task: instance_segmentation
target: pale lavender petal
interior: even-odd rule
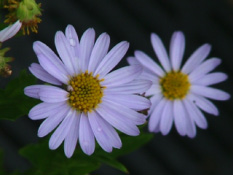
[[[106,152],[110,152],[112,151],[112,147],[120,148],[122,145],[121,141],[119,136],[113,127],[99,116],[99,114],[94,111],[90,113],[88,113],[88,118],[92,129],[96,139],[99,144]]]
[[[30,119],[34,120],[38,120],[43,119],[50,116],[51,114],[55,114],[56,112],[60,110],[60,108],[63,108],[65,103],[64,102],[56,103],[48,103],[42,102],[44,103],[41,103],[35,106],[30,110],[28,115]]]
[[[148,112],[148,115],[151,115],[157,105],[161,100],[163,98],[162,94],[159,94],[152,96],[150,99],[152,105],[151,106]]]
[[[184,65],[181,70],[181,72],[183,72],[187,74],[188,74],[194,70],[208,55],[211,49],[211,46],[209,44],[205,44],[201,46],[196,50],[194,52],[188,59]]]
[[[64,147],[65,155],[69,158],[73,155],[74,151],[75,150],[78,139],[79,131],[79,127],[80,119],[81,115],[79,113],[78,115],[76,111],[74,111],[75,113],[74,120],[72,124],[71,125],[70,130],[66,137],[65,138],[64,143]]]
[[[52,115],[50,114],[48,118],[45,120],[43,122],[40,126],[38,130],[38,135],[39,137],[43,137],[50,133],[51,131],[55,129],[68,113],[70,109],[66,104],[60,107],[55,109],[56,110],[54,114]]]
[[[62,84],[59,80],[55,78],[42,68],[42,66],[36,63],[32,63],[30,67],[29,68],[30,72],[39,79],[45,82],[50,83],[56,85],[62,85]]]
[[[112,108],[115,109],[107,103],[103,101],[96,110],[100,115],[101,117],[107,121],[107,122],[120,131],[128,135],[134,136],[139,135],[139,130],[135,124],[135,123],[130,120],[129,120],[123,116],[125,115],[122,116],[122,113],[120,113],[120,109],[117,109],[117,111],[113,111]]]
[[[94,152],[95,148],[95,142],[94,135],[89,122],[88,120],[88,116],[86,116],[83,112],[81,115],[79,129],[79,142],[82,149],[85,154],[90,155]]]
[[[93,28],[89,28],[89,29],[85,31],[81,38],[80,43],[80,48],[79,52],[80,50],[79,56],[80,68],[82,72],[85,72],[87,70],[89,61],[90,59],[91,53],[94,45],[95,37],[95,30]]]
[[[60,88],[54,86],[44,85],[44,86],[40,88],[39,95],[41,100],[48,103],[53,103],[65,101],[68,99],[68,94],[70,94],[66,91]]]
[[[121,86],[113,87],[108,88],[108,86],[105,90],[104,93],[109,94],[132,94],[137,93],[141,94],[143,93],[151,87],[152,83],[151,81],[145,80],[133,80],[132,82],[125,84]]]
[[[158,64],[147,55],[144,52],[140,51],[135,51],[135,53],[134,53],[137,60],[139,62],[147,69],[149,70],[158,76],[162,77],[166,74],[165,73]]]
[[[175,32],[174,32],[171,39],[170,46],[170,56],[172,67],[174,71],[178,71],[180,68],[180,67],[182,60],[184,52],[185,46],[185,38],[183,33],[179,31]]]
[[[129,62],[129,65],[135,65],[140,64],[137,60],[136,58],[131,56],[132,57],[128,57],[127,60],[128,64]]]
[[[186,116],[186,123],[187,121],[186,126],[187,133],[185,133],[189,136],[187,137],[194,138],[196,135],[196,128],[195,123],[193,119],[188,113],[187,109],[185,110]]]
[[[103,97],[102,100],[107,107],[113,111],[116,115],[121,116],[126,120],[130,121],[137,125],[141,125],[145,123],[146,119],[146,116],[131,109],[124,106],[120,104],[115,102],[114,99],[108,99]]]
[[[105,56],[96,69],[94,73],[94,75],[95,77],[98,73],[100,76],[100,78],[104,77],[107,73],[113,69],[121,60],[126,53],[129,47],[129,43],[125,41],[122,41],[110,50],[106,56]]]
[[[61,144],[67,135],[70,130],[71,127],[73,122],[74,122],[75,116],[76,118],[75,113],[76,111],[71,109],[68,113],[64,120],[62,122],[55,131],[52,135],[49,141],[49,148],[52,150],[57,149]]]
[[[163,67],[166,71],[167,72],[171,71],[171,67],[169,59],[165,48],[161,40],[157,34],[153,33],[151,35],[151,40],[153,48],[159,60]]]
[[[137,111],[140,111],[145,109],[149,109],[151,104],[149,100],[148,99],[138,95],[132,95],[127,94],[121,95],[122,94],[114,95],[109,94],[103,97],[106,99],[110,100],[114,100],[113,101],[120,104],[126,107],[133,109]]]
[[[161,86],[157,84],[152,84],[152,87],[151,85],[150,89],[147,90],[145,94],[145,96],[149,96],[159,94],[157,93],[161,93]]]
[[[190,100],[194,103],[201,109],[206,112],[210,114],[212,114],[216,116],[219,115],[219,112],[217,108],[212,102],[205,98],[201,96],[192,94],[188,94],[190,95],[188,96]]]
[[[88,71],[90,72],[94,72],[96,69],[98,65],[101,61],[106,55],[108,51],[110,43],[110,38],[108,34],[106,33],[104,33],[100,35],[96,41],[91,54],[89,63],[88,67]]]
[[[199,78],[203,77],[203,76],[211,71],[218,66],[221,62],[221,60],[217,58],[212,58],[207,60],[197,67],[190,73],[189,78],[191,83],[198,80]]]
[[[14,24],[7,27],[0,31],[0,42],[3,42],[11,38],[12,37],[20,30],[22,24],[19,20],[14,23]]]
[[[207,122],[203,114],[202,113],[195,105],[192,101],[189,100],[191,99],[186,99],[183,101],[189,115],[192,120],[196,122],[194,123],[198,124],[196,125],[203,129],[206,129],[208,125],[207,126]]]
[[[116,70],[108,74],[104,77],[104,81],[100,83],[102,84],[101,85],[108,87],[108,88],[111,87],[123,85],[132,81],[138,77],[139,77],[142,72],[142,67],[139,65],[135,65],[131,66],[126,66],[122,68]]]
[[[167,100],[164,98],[162,98],[155,108],[150,116],[148,125],[149,129],[150,132],[154,132],[154,131],[157,127],[158,126],[161,119],[162,114],[164,110],[165,105]]]
[[[167,135],[170,131],[172,126],[174,114],[173,111],[173,105],[172,101],[167,100],[165,104],[161,115],[160,124],[160,128],[161,132],[163,135]]]
[[[75,67],[73,65],[75,64],[74,59],[74,55],[73,55],[71,50],[69,41],[67,39],[64,34],[60,31],[58,31],[55,36],[55,45],[58,53],[63,62],[67,69],[70,75],[74,75],[75,73]]]
[[[71,51],[71,54],[74,56],[78,56],[79,54],[79,49],[80,45],[78,36],[73,26],[72,25],[68,25],[66,28],[65,33],[66,38],[69,42]]]
[[[152,72],[147,71],[143,70],[143,71],[139,77],[137,78],[139,79],[143,79],[152,81],[154,84],[159,84],[159,77]]]
[[[32,85],[30,86],[26,86],[28,87],[24,88],[24,94],[28,96],[33,98],[40,99],[39,93],[40,89],[41,88],[45,86],[43,85]]]
[[[47,59],[44,55],[40,54],[42,55],[37,55],[39,61],[41,66],[42,66],[44,70],[45,70],[51,75],[57,79],[61,82],[65,84],[68,84],[69,79],[68,77],[68,73],[66,71],[62,71],[57,67],[56,66],[53,61],[52,63],[51,60]]]
[[[224,91],[209,87],[194,85],[192,85],[190,90],[192,93],[205,97],[216,100],[222,100],[220,101],[227,100],[231,97],[230,96],[228,93],[224,92]]]
[[[35,52],[42,67],[50,74],[65,84],[67,84],[68,80],[68,75],[69,75],[64,65],[60,59],[57,56],[48,46],[43,43],[39,41],[37,41],[33,43],[33,48]]]
[[[179,134],[182,136],[186,135],[187,131],[187,116],[185,114],[185,110],[183,105],[181,101],[179,100],[174,100],[173,110],[174,112],[174,120],[176,128]]]
[[[192,82],[195,83],[197,85],[207,86],[219,83],[226,80],[228,77],[225,73],[217,72],[215,73],[213,73],[207,74],[203,76],[199,79],[197,79],[194,81]]]

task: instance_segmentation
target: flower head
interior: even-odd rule
[[[38,26],[37,24],[41,22],[41,19],[38,17],[41,16],[41,8],[40,10],[41,4],[36,4],[35,0],[21,0],[23,1],[15,0],[8,0],[8,5],[3,6],[8,9],[9,13],[9,14],[6,15],[7,19],[3,22],[7,23],[11,23],[17,21],[15,20],[20,20],[22,23],[22,30],[24,35],[27,34],[29,35],[30,33],[30,28],[32,32],[37,33]]]
[[[34,120],[45,119],[41,125],[38,132],[38,137],[43,137],[49,133],[57,127],[50,139],[49,144],[50,149],[55,149],[64,141],[64,149],[67,157],[71,157],[75,149],[77,140],[78,140],[83,151],[89,155],[93,153],[95,148],[95,138],[104,151],[111,152],[113,148],[120,148],[122,144],[117,132],[114,128],[126,134],[134,136],[139,135],[139,130],[136,126],[144,123],[146,116],[140,113],[136,112],[150,107],[150,101],[143,97],[135,94],[144,92],[151,86],[151,82],[147,80],[134,80],[142,73],[142,67],[138,65],[126,67],[110,72],[119,62],[128,50],[129,44],[124,41],[118,44],[108,52],[110,41],[110,37],[105,33],[101,34],[95,42],[95,33],[94,29],[87,29],[82,36],[80,42],[74,28],[68,24],[64,35],[61,31],[56,32],[55,41],[56,49],[61,59],[48,47],[43,43],[38,41],[33,44],[33,48],[38,58],[40,64],[33,63],[29,68],[32,73],[41,80],[54,85],[33,85],[25,88],[25,94],[31,97],[41,99],[43,102],[32,108],[29,113],[29,117]]]
[[[149,111],[149,130],[152,132],[160,132],[164,135],[168,134],[172,126],[173,120],[179,134],[183,136],[186,135],[193,138],[196,134],[196,129],[195,125],[203,129],[207,128],[207,122],[201,110],[214,115],[218,115],[218,110],[212,102],[207,99],[222,100],[227,100],[231,96],[227,93],[222,91],[208,86],[221,82],[227,79],[227,75],[220,72],[212,73],[210,72],[222,62],[219,58],[211,58],[205,61],[204,61],[210,51],[210,44],[205,44],[198,48],[188,59],[185,64],[181,67],[181,64],[183,57],[185,45],[185,39],[182,32],[178,31],[173,33],[170,44],[170,54],[169,57],[160,38],[156,34],[152,33],[151,40],[153,48],[162,66],[162,68],[143,52],[139,51],[135,51],[135,57],[129,57],[128,62],[132,65],[141,65],[145,68],[139,79],[151,80],[153,84],[150,89],[146,92],[146,96],[149,96],[151,101],[152,105]]]

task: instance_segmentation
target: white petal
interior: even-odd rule
[[[145,80],[135,80],[131,81],[131,82],[120,86],[107,88],[105,89],[104,93],[109,94],[133,94],[137,93],[141,94],[145,92],[151,87],[152,83],[152,82]]]
[[[151,40],[153,48],[159,60],[163,67],[166,71],[167,72],[169,72],[171,69],[171,67],[169,59],[165,48],[161,40],[158,35],[157,35],[153,33],[151,35]]]
[[[62,62],[50,48],[43,43],[38,41],[37,41],[33,43],[33,48],[35,52],[42,67],[50,74],[65,84],[67,84],[68,80],[68,75],[69,75],[65,68],[63,63]]]
[[[48,103],[42,102],[44,103],[41,103],[35,106],[30,110],[28,115],[30,119],[34,120],[38,120],[43,119],[50,116],[52,114],[58,113],[56,112],[62,109],[63,111],[65,103],[64,102],[58,103]]]
[[[170,46],[170,56],[172,67],[174,71],[178,71],[180,68],[180,67],[182,60],[184,52],[185,46],[185,38],[183,33],[179,31],[178,32],[174,32],[171,39]]]
[[[88,116],[87,116],[83,113],[82,112],[81,116],[79,128],[79,139],[80,145],[82,149],[85,154],[90,155],[94,152],[95,148],[95,142],[94,135],[89,122],[88,120]]]
[[[64,141],[64,148],[65,154],[69,159],[72,156],[76,147],[77,142],[79,133],[79,128],[80,118],[81,116],[77,114],[76,110],[75,113],[74,120],[70,128],[70,130],[66,137]]]
[[[227,100],[231,97],[230,96],[228,93],[224,92],[224,91],[209,87],[194,85],[192,85],[190,90],[192,93],[202,96],[212,99],[217,100]]]
[[[191,99],[186,99],[183,101],[189,115],[192,120],[196,122],[194,123],[198,124],[196,125],[203,129],[206,129],[207,127],[207,122],[203,114],[202,113],[195,105],[192,101],[189,100]]]
[[[167,100],[164,97],[156,106],[155,108],[150,116],[148,125],[149,129],[150,132],[154,132],[154,131],[157,127],[158,126],[161,119],[162,114]]]
[[[128,120],[132,122],[137,125],[141,125],[145,123],[146,116],[131,109],[124,106],[120,104],[115,102],[114,99],[109,99],[103,98],[102,100],[106,106],[110,109],[117,115],[121,116],[126,120]]]
[[[84,72],[87,70],[89,61],[90,59],[91,53],[94,45],[95,35],[95,30],[93,28],[89,28],[89,29],[85,31],[81,38],[80,43],[80,53],[79,58],[81,71]]]
[[[211,46],[209,44],[205,44],[201,46],[196,50],[194,52],[188,59],[184,65],[181,70],[181,72],[183,72],[187,74],[188,74],[200,64],[208,55],[211,49]]]
[[[66,117],[65,118],[52,135],[49,141],[49,148],[52,150],[57,149],[63,141],[67,135],[70,130],[70,128],[72,124],[74,121],[75,116],[75,112],[74,110],[70,110]]]
[[[209,59],[204,62],[196,68],[190,73],[189,78],[191,83],[197,80],[214,69],[215,68],[221,63],[221,60],[217,58],[211,58],[213,59]]]
[[[194,81],[192,82],[195,83],[197,85],[207,86],[219,83],[226,80],[228,77],[225,73],[217,72],[215,73],[213,73],[207,74],[203,76],[199,79],[197,79]]]
[[[106,152],[110,152],[112,151],[112,147],[120,148],[122,145],[121,141],[119,136],[113,127],[100,117],[99,114],[93,111],[94,112],[88,113],[88,118],[92,129],[96,139],[99,144]]]
[[[126,53],[129,47],[129,43],[125,41],[122,41],[111,49],[106,56],[105,56],[96,69],[94,73],[94,75],[95,77],[98,73],[100,76],[100,78],[104,77],[107,73],[113,69],[121,60]]]
[[[101,34],[98,38],[97,41],[96,41],[91,54],[89,63],[88,67],[88,71],[90,72],[94,72],[96,69],[98,65],[101,61],[106,55],[108,51],[110,43],[110,38],[108,34],[106,33]]]
[[[36,63],[32,63],[30,67],[29,68],[30,72],[39,79],[48,83],[50,83],[56,85],[62,85],[62,84],[59,80],[55,78],[42,68],[42,66]]]
[[[11,25],[0,31],[0,42],[3,42],[11,38],[12,37],[20,30],[22,24],[19,20],[17,21],[12,25]]]
[[[173,103],[170,101],[166,101],[165,105],[162,112],[160,122],[160,128],[161,132],[163,135],[167,135],[171,129],[173,121],[174,114],[173,111]]]
[[[135,53],[134,53],[136,58],[138,62],[140,62],[143,67],[144,65],[144,67],[152,72],[158,76],[163,77],[165,73],[158,64],[147,55],[145,53],[141,51],[135,51]]]
[[[125,118],[122,114],[118,108],[117,111],[116,111],[113,107],[114,111],[112,110],[112,106],[111,106],[107,103],[103,101],[96,110],[100,115],[101,117],[107,121],[107,122],[120,131],[128,135],[134,136],[139,135],[139,131],[140,132],[135,123],[127,118]]]
[[[68,99],[68,92],[60,88],[54,86],[44,85],[44,86],[40,88],[39,95],[41,100],[48,103],[53,103],[65,101]]]
[[[38,135],[39,137],[43,137],[50,133],[53,129],[55,129],[68,113],[68,112],[70,109],[67,105],[63,105],[65,106],[62,106],[62,111],[60,107],[59,110],[57,107],[56,111],[57,112],[52,115],[50,114],[48,118],[45,120],[43,122],[40,126],[38,130]]]
[[[205,98],[201,96],[192,94],[188,94],[190,95],[188,96],[190,100],[194,103],[201,109],[206,112],[210,114],[212,114],[216,116],[219,115],[219,112],[217,108],[212,102]]]
[[[185,110],[183,105],[181,101],[179,100],[174,100],[174,104],[173,108],[174,112],[174,119],[175,125],[179,134],[183,136],[186,134],[187,130],[187,124],[186,126],[187,121],[185,120],[187,120],[187,116],[185,114]]]
[[[58,53],[63,62],[67,69],[70,75],[74,75],[75,73],[75,69],[73,65],[75,64],[74,59],[74,55],[72,55],[72,50],[71,52],[70,44],[64,34],[60,31],[58,31],[55,36],[55,45]]]
[[[140,111],[145,109],[149,109],[151,104],[149,100],[148,99],[138,95],[125,94],[123,95],[119,94],[117,95],[113,95],[107,94],[109,95],[104,96],[105,99],[112,100],[115,102],[120,104],[126,107],[136,110],[136,111]]]
[[[132,66],[127,66],[116,70],[110,73],[104,77],[104,81],[100,84],[107,87],[112,87],[122,85],[130,82],[138,77],[139,77],[142,72],[142,67],[139,65],[136,65]]]
[[[145,94],[145,96],[149,96],[159,94],[157,93],[161,93],[161,86],[157,84],[152,84],[152,87],[151,85],[150,89],[147,90]]]
[[[40,89],[41,88],[45,86],[43,85],[32,85],[30,86],[26,86],[28,87],[24,88],[24,94],[28,96],[33,98],[40,99],[39,93]]]

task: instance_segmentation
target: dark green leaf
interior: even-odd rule
[[[33,99],[28,97],[24,94],[24,89],[25,87],[36,83],[36,78],[32,75],[27,74],[25,70],[20,73],[19,77],[16,78],[10,82],[8,84],[4,90],[0,88],[0,111],[1,111],[0,115],[0,119],[16,120],[19,117],[24,115],[28,113],[28,112],[32,107],[38,103],[38,100]]]

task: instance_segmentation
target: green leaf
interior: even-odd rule
[[[6,119],[14,121],[15,120],[19,117],[26,115],[31,108],[38,103],[38,100],[30,98],[25,95],[24,94],[24,89],[25,87],[36,83],[36,78],[32,75],[27,74],[25,70],[23,70],[18,77],[9,82],[5,89],[0,89],[0,111],[1,111],[0,115],[0,119]]]
[[[83,175],[93,171],[99,168],[100,166],[100,162],[96,161],[92,156],[88,156],[83,153],[80,148],[77,148],[72,158],[68,159],[64,154],[62,146],[58,149],[53,151],[48,149],[48,143],[47,139],[44,139],[43,143],[36,144],[32,145],[29,145],[21,149],[19,153],[23,156],[30,160],[33,166],[28,172],[28,174],[35,175],[45,175],[43,174],[50,175]]]

